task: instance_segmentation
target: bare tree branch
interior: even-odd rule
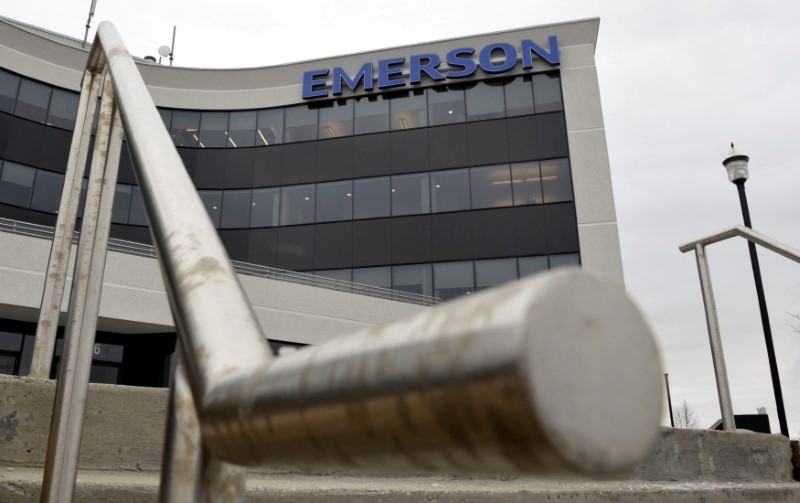
[[[699,421],[693,408],[684,400],[674,411],[674,420],[676,428],[693,429],[699,428]]]

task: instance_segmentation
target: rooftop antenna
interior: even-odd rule
[[[84,39],[82,43],[82,46],[84,49],[88,38],[88,35],[90,27],[91,20],[94,14],[95,9],[97,0],[92,0],[91,5],[86,24],[85,29],[86,27]]]
[[[174,49],[175,45],[176,30],[176,26],[174,24],[173,28],[172,43],[171,48],[169,54],[170,66],[174,65],[173,64]]]

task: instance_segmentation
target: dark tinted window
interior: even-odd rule
[[[66,129],[73,129],[74,127],[79,101],[79,96],[78,94],[58,89],[53,89],[52,96],[49,108],[47,123],[51,124],[54,126]]]
[[[144,208],[140,189],[137,186],[132,188],[131,203],[128,223],[132,225],[147,226],[147,222],[145,210]]]
[[[319,109],[319,125],[318,138],[322,139],[339,138],[337,137],[349,136],[353,134],[353,100],[339,100],[331,102],[329,106]]]
[[[499,165],[497,166],[491,166],[472,168],[470,170],[471,203],[473,209],[511,206],[513,202],[509,165]]]
[[[7,73],[0,70],[0,111],[10,113],[14,112],[13,111],[20,82],[20,78],[18,76]]]
[[[566,254],[552,255],[549,257],[550,267],[551,269],[566,266],[580,266],[580,261],[578,253],[572,253],[570,254]]]
[[[541,175],[542,181],[543,199],[545,203],[569,201],[573,200],[569,163],[567,159],[556,159],[556,160],[541,161]]]
[[[317,185],[316,194],[316,222],[323,222],[347,220],[352,219],[353,211],[353,182],[349,180],[336,182],[322,183]]]
[[[170,131],[172,119],[172,110],[162,109],[158,109],[166,130]]]
[[[543,203],[541,177],[538,162],[529,162],[527,163],[517,163],[511,165],[511,174],[514,202],[514,206],[537,204]]]
[[[45,122],[47,115],[47,111],[50,100],[51,88],[47,86],[26,79],[22,79],[17,100],[15,111],[15,115],[36,121]]]
[[[279,221],[280,188],[267,188],[265,189],[254,189],[252,195],[250,221],[250,227],[266,227],[277,226]]]
[[[317,139],[317,117],[318,119],[317,109],[312,109],[307,106],[299,106],[285,109],[285,142],[294,142],[312,140]]]
[[[503,82],[477,82],[474,86],[470,86],[466,91],[466,105],[467,119],[471,121],[497,118],[504,117],[505,113],[503,86]]]
[[[431,126],[464,122],[466,119],[464,93],[462,89],[450,87],[439,87],[435,88],[429,88],[427,94],[428,98],[429,116],[429,123]]]
[[[130,206],[132,195],[132,186],[123,184],[116,184],[112,212],[112,223],[127,224],[128,222]]]
[[[426,295],[433,296],[432,281],[432,269],[431,264],[416,264],[414,265],[404,265],[392,267],[392,271],[393,289],[401,291]]]
[[[431,189],[432,201],[431,208],[433,213],[466,210],[470,209],[470,195],[469,176],[467,168],[466,169],[450,170],[431,173]]]
[[[530,76],[520,76],[515,78],[505,86],[505,103],[507,116],[515,116],[533,114],[534,108],[531,78]]]
[[[247,111],[243,112],[231,112],[229,118],[229,146],[234,147],[248,147],[256,145],[256,129],[257,115],[256,111]]]
[[[0,202],[16,206],[25,207],[29,207],[34,183],[35,169],[30,167],[21,165],[7,161],[5,161],[0,172]]]
[[[180,146],[197,147],[199,138],[200,113],[191,111],[174,111],[172,117],[171,132],[175,146]]]
[[[292,225],[309,223],[313,223],[315,215],[315,186],[310,184],[297,186],[285,187],[281,188],[281,200],[280,225]]]
[[[284,109],[278,109],[276,110],[262,110],[258,112],[256,136],[256,145],[269,145],[278,144],[283,142],[283,133]]]
[[[59,208],[60,198],[62,193],[64,180],[64,175],[41,170],[37,170],[31,204],[31,209],[53,213],[57,212]]]
[[[201,191],[203,190],[197,192],[203,204],[206,209],[211,220],[216,229],[220,227],[220,222],[222,198],[222,191]]]
[[[470,293],[475,289],[474,281],[473,261],[464,261],[462,262],[434,263],[434,296],[446,300]]]
[[[386,217],[390,216],[390,181],[389,177],[379,177],[375,178],[359,179],[354,181],[354,219],[360,219]]]
[[[503,259],[483,260],[475,261],[476,290],[480,290],[488,288],[517,279],[517,260],[513,258]]]
[[[428,117],[426,96],[424,90],[416,90],[390,96],[391,124],[391,130],[402,130],[420,127],[424,127],[428,125]]]
[[[562,103],[560,79],[558,74],[535,74],[533,77],[533,83],[535,107],[536,113],[540,113],[563,110]]]
[[[355,283],[377,287],[391,289],[392,281],[392,272],[391,267],[373,267],[367,268],[354,269],[352,281]]]
[[[247,228],[250,222],[251,194],[251,190],[230,190],[223,193],[221,223],[220,228]]]
[[[201,147],[208,148],[222,148],[227,146],[228,142],[227,130],[228,126],[228,112],[202,112],[201,117],[199,142]]]
[[[350,269],[337,269],[333,270],[319,270],[314,272],[314,275],[325,278],[334,280],[350,282],[352,281],[352,274]]]
[[[537,256],[535,257],[522,257],[518,258],[519,276],[522,277],[545,271],[548,269],[548,260],[546,256]]]
[[[401,175],[391,177],[391,186],[392,216],[406,215],[430,213],[430,196],[429,177],[428,173],[423,173],[419,174]]]
[[[390,120],[389,101],[384,99],[383,95],[374,95],[370,96],[363,96],[355,100],[355,123],[354,130],[355,134],[362,134],[375,132],[386,131],[390,129]]]

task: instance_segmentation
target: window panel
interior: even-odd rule
[[[422,173],[420,174],[400,175],[391,177],[391,195],[392,215],[394,216],[430,213],[430,198],[429,173]]]
[[[386,217],[390,216],[390,177],[379,177],[377,178],[358,179],[354,181],[354,219],[360,219]]]
[[[519,276],[524,277],[548,270],[548,260],[546,256],[536,256],[532,257],[522,257],[518,258]]]
[[[281,188],[281,196],[280,225],[296,225],[300,224],[313,223],[315,215],[315,187],[313,184],[305,185],[285,187]]]
[[[353,282],[355,283],[382,288],[391,289],[392,285],[392,267],[385,267],[358,268],[353,270]]]
[[[317,130],[318,110],[309,108],[308,106],[298,106],[285,109],[285,142],[295,142],[313,140],[317,139]]]
[[[269,227],[278,226],[279,220],[280,188],[267,188],[265,189],[254,189],[252,195],[250,221],[250,227]]]
[[[474,282],[473,261],[434,263],[434,295],[444,300],[450,299],[473,292],[475,287]]]
[[[128,222],[131,225],[146,226],[148,225],[144,208],[140,189],[135,185],[132,190],[130,210]]]
[[[338,100],[331,103],[327,106],[319,109],[319,124],[318,139],[328,139],[353,135],[353,100]]]
[[[41,170],[37,170],[31,204],[31,209],[53,213],[57,213],[59,208],[60,199],[63,189],[64,175]]]
[[[133,187],[131,185],[121,184],[116,184],[112,210],[112,223],[127,224],[128,222]]]
[[[0,111],[10,113],[12,113],[14,108],[20,83],[20,79],[18,76],[10,74],[0,70]]]
[[[402,130],[428,126],[428,120],[427,103],[425,91],[421,89],[402,93],[389,95],[391,115],[391,130]]]
[[[42,84],[25,79],[22,79],[20,86],[15,109],[14,114],[21,117],[40,122],[45,122],[47,115],[47,110],[50,102],[51,88]]]
[[[0,331],[0,351],[18,352],[22,349],[23,335],[24,334],[15,332]]]
[[[484,120],[505,117],[505,109],[503,87],[503,82],[496,82],[478,82],[473,86],[468,87],[466,91],[466,101],[467,121]]]
[[[243,112],[231,112],[229,118],[229,135],[228,142],[230,147],[250,147],[256,145],[256,135],[257,111],[245,111]]]
[[[34,168],[17,164],[9,161],[5,161],[0,176],[0,202],[21,207],[28,208],[30,203],[34,182],[35,172]]]
[[[507,259],[501,259],[483,260],[475,261],[476,289],[478,291],[517,279],[517,261],[514,257]]]
[[[160,115],[165,127],[167,131],[170,131],[172,119],[172,110],[164,109],[158,109]]]
[[[392,279],[393,289],[400,291],[425,295],[429,296],[433,296],[432,281],[432,268],[431,264],[417,264],[413,265],[392,266]]]
[[[545,203],[550,203],[568,201],[573,200],[569,162],[567,159],[556,159],[554,160],[542,161],[541,164],[543,199]]]
[[[536,113],[542,113],[554,111],[559,111],[563,109],[562,102],[560,79],[559,74],[535,74],[533,77],[533,83],[535,107]]]
[[[79,102],[79,95],[75,93],[69,92],[59,89],[53,89],[49,109],[47,120],[48,124],[65,129],[73,130]]]
[[[221,206],[222,200],[222,191],[201,191],[203,190],[197,192],[203,204],[206,209],[211,220],[216,229],[220,227]]]
[[[514,204],[515,206],[539,204],[543,203],[541,177],[540,170],[538,162],[529,162],[527,163],[517,163],[511,165],[511,173]]]
[[[201,117],[199,143],[202,148],[223,148],[227,146],[228,142],[227,130],[228,128],[228,112],[202,112]]]
[[[197,147],[199,138],[198,136],[200,123],[200,113],[192,111],[179,111],[175,110],[172,115],[171,132],[175,146]]]
[[[534,107],[531,76],[519,76],[514,78],[511,82],[507,83],[504,89],[505,93],[506,116],[515,116],[534,114]]]
[[[462,169],[458,170],[450,170],[431,173],[432,213],[467,210],[470,209],[470,197],[469,174],[467,169]]]
[[[352,220],[353,210],[353,184],[352,180],[318,184],[316,192],[316,222],[324,222],[348,220]]]
[[[314,272],[314,275],[320,277],[334,280],[350,282],[352,281],[351,273],[351,269],[337,269],[333,270],[319,270]]]
[[[390,122],[389,101],[385,99],[382,95],[372,95],[356,98],[355,105],[355,121],[354,130],[355,134],[363,134],[390,130]]]
[[[549,256],[549,264],[551,269],[567,266],[580,266],[580,261],[579,254],[575,253],[565,254],[553,255]]]
[[[470,170],[471,206],[474,209],[500,207],[513,206],[513,201],[509,165],[499,165],[497,166],[491,166],[472,168]]]
[[[427,91],[429,115],[429,123],[431,126],[464,122],[466,119],[464,93],[463,89],[457,88],[453,86],[441,87],[429,88]]]
[[[251,190],[229,190],[223,192],[221,223],[220,228],[245,228],[249,227],[251,207]]]
[[[257,119],[256,140],[256,145],[270,145],[283,143],[284,113],[284,109],[276,109],[272,110],[262,110],[258,111]]]

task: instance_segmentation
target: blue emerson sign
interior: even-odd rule
[[[548,38],[548,51],[531,40],[521,40],[521,56],[512,44],[501,42],[488,44],[479,51],[469,47],[457,48],[450,51],[444,56],[444,62],[448,68],[447,72],[438,70],[443,62],[440,56],[432,53],[412,55],[408,58],[408,75],[403,75],[403,68],[406,62],[406,57],[389,58],[377,61],[377,73],[373,62],[364,63],[352,76],[340,68],[311,70],[304,73],[302,99],[310,99],[330,96],[325,80],[331,75],[330,93],[334,96],[340,96],[345,86],[354,92],[361,86],[366,91],[372,91],[376,86],[378,90],[404,86],[421,84],[423,76],[434,81],[466,78],[475,74],[478,68],[489,74],[501,74],[514,69],[520,60],[525,71],[532,69],[534,57],[537,56],[552,66],[560,65],[557,36],[551,34]]]

